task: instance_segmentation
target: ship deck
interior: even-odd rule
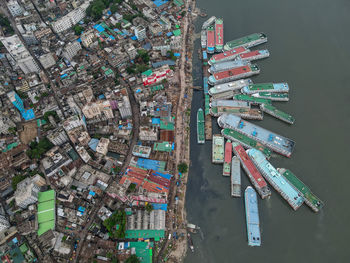
[[[271,105],[264,105],[262,108],[262,110],[271,115],[278,118],[291,124],[293,124],[295,120],[294,117],[289,114],[282,111],[278,109]]]
[[[261,238],[260,227],[258,207],[257,195],[255,191],[252,187],[248,186],[245,191],[245,197],[246,219],[247,229],[248,241],[248,245],[251,246],[260,246],[261,244]]]
[[[281,172],[282,176],[286,178],[304,197],[313,206],[312,208],[316,211],[318,211],[318,209],[322,208],[324,204],[323,203],[317,196],[313,194],[309,187],[304,184],[299,178],[295,176],[292,172],[287,169],[280,169],[279,171]]]
[[[232,59],[233,59],[239,54],[249,51],[249,50],[243,47],[238,47],[232,50],[217,54],[212,56],[210,60],[211,63],[216,63],[226,58],[233,57]]]
[[[241,59],[245,59],[253,57],[262,55],[263,56],[269,56],[269,51],[267,50],[256,50],[248,52],[238,55]]]
[[[213,77],[217,80],[228,78],[233,76],[237,76],[246,73],[251,72],[252,70],[251,66],[246,65],[244,66],[243,66],[228,70],[220,72],[213,74]]]
[[[266,35],[265,35],[262,33],[253,33],[253,34],[230,41],[225,44],[225,49],[229,49],[234,48],[239,46],[243,46],[248,44],[251,42],[257,41],[261,39],[262,40],[263,40],[267,39]]]
[[[234,99],[239,100],[251,102],[255,104],[270,104],[272,103],[271,100],[267,99],[253,97],[249,95],[242,94],[238,94],[236,95],[235,95]]]
[[[212,95],[229,91],[237,90],[242,88],[243,87],[253,83],[251,79],[239,79],[241,80],[231,81],[233,82],[224,83],[219,85],[215,85],[215,86],[209,89],[209,95]]]
[[[222,136],[218,135],[213,135],[213,139],[212,154],[212,161],[215,163],[223,163],[224,161],[224,139]]]
[[[213,74],[218,72],[223,71],[240,67],[249,65],[249,62],[244,61],[240,60],[232,60],[234,61],[229,61],[218,63],[217,63],[213,65],[209,68],[209,72]]]
[[[215,44],[215,33],[213,28],[208,28],[207,33],[207,45],[208,47],[212,47],[213,48]]]
[[[224,128],[228,128],[233,129],[247,135],[252,138],[254,138],[273,150],[282,153],[287,152],[290,154],[292,153],[295,143],[289,139],[258,126],[251,123],[243,120],[239,117],[231,114],[225,114],[220,116],[218,120],[219,126],[223,126],[219,123],[223,123]]]

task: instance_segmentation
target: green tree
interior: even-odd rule
[[[84,29],[83,27],[79,25],[75,25],[73,28],[73,29],[75,33],[75,35],[80,36]]]
[[[105,226],[108,231],[110,237],[115,238],[125,238],[125,230],[126,218],[126,214],[124,210],[119,210],[114,213],[107,219],[103,221],[103,225]]]
[[[136,52],[138,53],[138,58],[139,56],[146,65],[148,63],[150,59],[149,55],[147,51],[143,49],[140,49]]]
[[[18,183],[24,180],[26,177],[25,175],[17,175],[13,177],[12,180],[12,186],[13,190],[16,190],[17,188]]]
[[[129,263],[140,263],[141,262],[138,257],[134,254],[135,255],[132,255],[124,262]]]
[[[149,68],[147,65],[143,64],[137,64],[136,67],[137,72],[141,73],[148,70]]]
[[[127,194],[128,193],[134,192],[136,188],[136,184],[131,183],[128,188],[127,190]]]
[[[8,130],[9,133],[15,134],[17,130],[17,128],[15,127],[9,127]]]
[[[177,167],[179,172],[182,173],[186,173],[188,170],[188,165],[184,162],[180,163]]]
[[[151,212],[153,210],[153,206],[149,203],[145,206],[146,211]]]
[[[117,5],[113,3],[110,8],[110,10],[112,13],[113,14],[117,12],[118,10],[118,6]]]
[[[135,72],[135,66],[133,65],[134,66],[130,66],[126,68],[127,73],[130,74],[134,74]]]

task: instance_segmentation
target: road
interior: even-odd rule
[[[192,17],[188,11],[186,14],[183,20],[183,26],[182,45],[180,61],[180,70],[179,74],[180,78],[180,92],[176,112],[176,118],[175,129],[176,133],[175,140],[175,173],[174,177],[175,179],[172,183],[169,194],[168,199],[168,204],[169,208],[168,210],[167,227],[168,233],[172,233],[179,230],[176,226],[175,222],[175,230],[173,224],[173,220],[176,220],[175,208],[176,182],[178,179],[178,175],[177,166],[180,162],[184,160],[184,156],[185,150],[184,146],[186,133],[184,132],[186,127],[184,120],[185,107],[184,100],[186,88],[186,69],[185,71],[187,52],[189,48],[188,44],[188,39],[189,27],[192,22]],[[174,239],[166,239],[157,256],[156,262],[162,262],[162,257],[164,252],[170,243]],[[190,5],[193,11],[195,6],[193,0],[185,1],[185,10],[187,11]]]

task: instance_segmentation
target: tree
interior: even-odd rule
[[[118,10],[118,6],[117,5],[113,3],[110,8],[110,10],[112,13],[113,14],[117,12]]]
[[[146,211],[151,212],[153,210],[153,206],[149,203],[145,206]]]
[[[180,163],[177,167],[179,172],[182,173],[186,173],[188,170],[188,165],[184,162]]]
[[[141,262],[138,257],[134,254],[135,255],[132,255],[124,262],[129,263],[140,263]]]
[[[22,181],[27,177],[23,175],[17,175],[13,177],[12,180],[12,186],[13,190],[16,190],[17,188],[17,184]]]
[[[141,73],[148,70],[149,68],[147,65],[143,64],[137,64],[136,67],[137,72]]]
[[[147,51],[143,49],[140,49],[136,52],[138,53],[138,57],[140,57],[146,65],[148,63],[150,59],[149,55]]]
[[[131,183],[128,188],[127,190],[127,194],[128,193],[134,192],[136,188],[136,184]]]
[[[73,28],[74,32],[75,30],[75,35],[80,36],[84,29],[83,27],[79,25],[75,25]]]
[[[126,218],[126,214],[124,210],[119,210],[114,213],[107,219],[103,221],[103,225],[105,226],[108,231],[110,237],[115,238],[125,238],[125,230]]]
[[[134,74],[135,72],[135,66],[133,65],[134,66],[130,66],[126,68],[127,73],[130,74]]]

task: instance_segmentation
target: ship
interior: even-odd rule
[[[232,114],[222,114],[218,119],[218,125],[222,128],[228,128],[239,132],[259,142],[263,145],[267,147],[275,152],[285,156],[290,157],[293,151],[295,144],[292,140],[270,131],[244,120],[240,117]]]
[[[254,186],[261,198],[264,199],[271,195],[271,192],[265,180],[257,169],[252,161],[247,154],[243,147],[243,146],[236,142],[232,143],[234,153],[240,161],[241,165],[253,186]]]
[[[216,19],[216,18],[217,17],[213,16],[211,17],[203,23],[202,28],[202,30],[206,30],[207,28],[208,27],[213,24]]]
[[[208,95],[206,93],[204,97],[205,101],[205,115],[209,115],[210,113],[210,96]]]
[[[277,170],[294,188],[304,197],[304,201],[314,212],[318,212],[324,205],[324,204],[317,196],[313,194],[309,187],[307,186],[289,170],[284,168],[277,168]]]
[[[234,197],[241,197],[241,172],[240,163],[239,159],[235,156],[234,156],[231,161],[231,196]]]
[[[248,61],[252,61],[266,58],[270,56],[270,55],[269,51],[265,49],[266,50],[256,50],[248,52],[241,54],[236,57],[236,60]]]
[[[267,36],[263,33],[253,33],[253,34],[234,40],[227,42],[224,46],[224,50],[226,51],[231,50],[240,46],[242,46],[248,48],[256,46],[263,43],[267,42]]]
[[[221,18],[217,18],[215,21],[215,32],[216,36],[215,43],[215,48],[216,52],[222,52],[223,48],[224,35],[223,28],[224,24],[223,23],[223,19]]]
[[[240,67],[250,65],[250,63],[245,61],[239,60],[236,60],[232,61],[228,61],[214,64],[208,69],[208,73],[213,74],[224,71]]]
[[[260,107],[263,111],[274,117],[283,121],[289,124],[294,124],[295,120],[294,117],[289,114],[282,111],[271,105],[263,104]]]
[[[232,144],[230,140],[228,140],[225,145],[225,153],[223,169],[223,176],[230,176],[231,167],[232,155]]]
[[[204,114],[202,108],[199,108],[197,112],[197,143],[200,144],[204,144],[205,142],[205,138],[204,121]]]
[[[261,246],[261,236],[259,219],[258,204],[257,196],[255,190],[250,186],[248,186],[245,191],[245,199],[246,221],[247,229],[248,245],[251,246]]]
[[[194,253],[194,250],[193,241],[191,236],[190,233],[187,233],[187,235],[189,247],[192,253],[193,251]]]
[[[243,94],[237,94],[233,97],[235,101],[236,100],[237,100],[249,102],[256,105],[266,104],[270,104],[272,103],[271,100],[262,98],[254,97],[249,95]]]
[[[271,165],[266,159],[264,155],[258,150],[254,149],[248,149],[247,152],[248,155],[261,173],[264,177],[272,186],[288,203],[295,211],[303,204],[304,200],[303,196],[278,172],[276,168]]]
[[[224,83],[219,85],[215,85],[215,86],[209,89],[208,94],[214,98],[215,99],[225,99],[232,98],[236,93],[234,92],[239,92],[242,87],[252,84],[254,82],[250,79],[240,79],[242,80],[237,80],[232,82]]]
[[[287,83],[259,83],[257,84],[251,84],[242,88],[241,91],[242,93],[250,95],[256,93],[261,92],[280,93],[285,93],[289,92],[289,87]]]
[[[215,35],[214,28],[213,26],[209,26],[207,29],[207,53],[211,54],[214,53],[215,49]]]
[[[218,164],[222,164],[224,161],[224,139],[221,135],[217,134],[214,134],[212,137],[212,163]]]
[[[217,54],[213,55],[208,62],[210,66],[211,65],[215,65],[214,64],[232,60],[236,59],[238,55],[242,54],[243,53],[249,52],[250,50],[244,47],[237,47],[237,48]]]
[[[272,153],[270,149],[263,145],[259,142],[251,138],[246,135],[239,132],[231,129],[226,128],[221,131],[222,136],[227,139],[240,143],[243,147],[247,149],[254,148],[259,150],[268,158],[270,158]]]
[[[204,95],[208,94],[208,78],[207,77],[203,77],[203,89]]]
[[[243,118],[246,119],[262,120],[263,118],[263,111],[262,111],[258,108],[252,108],[250,103],[248,102],[232,100],[213,100],[210,104],[210,114],[216,117],[217,117],[225,113],[227,113],[234,114]]]
[[[256,98],[268,99],[272,101],[289,101],[289,94],[287,93],[280,93],[262,92],[257,92],[259,93],[255,93],[251,95]]]
[[[260,73],[260,70],[258,66],[254,64],[250,65],[249,65],[236,68],[216,73],[212,75],[208,78],[208,83],[211,85],[217,85],[223,83],[228,82],[242,78],[246,78]]]
[[[202,30],[201,33],[201,46],[204,50],[206,48],[207,42],[207,34],[206,30]]]

